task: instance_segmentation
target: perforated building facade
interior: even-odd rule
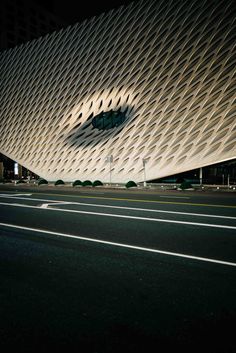
[[[21,46],[0,53],[0,90],[1,100],[0,123],[0,152],[13,159],[47,180],[57,180],[72,181],[78,179],[109,181],[111,167],[112,182],[140,181],[144,180],[144,160],[147,181],[236,158],[236,108],[235,101],[236,79],[236,25],[234,1],[196,0],[144,0],[113,10]],[[121,120],[113,116],[123,112]],[[109,124],[109,117],[114,120]]]

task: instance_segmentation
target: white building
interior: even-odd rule
[[[235,41],[236,25],[234,0],[213,1],[185,0],[146,0],[131,3],[128,7],[121,7],[23,45],[0,53],[0,97],[1,101],[0,122],[0,152],[14,160],[47,180],[57,180],[72,181],[77,179],[109,181],[112,174],[112,182],[143,181],[145,172],[147,181],[236,158],[236,107],[235,102],[236,80],[236,48]]]

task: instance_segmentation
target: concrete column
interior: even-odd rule
[[[0,179],[3,178],[4,174],[4,167],[3,162],[0,162]]]
[[[21,179],[22,177],[22,166],[20,165],[18,165],[18,178]]]

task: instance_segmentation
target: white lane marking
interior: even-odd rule
[[[160,210],[153,209],[137,208],[133,207],[117,206],[113,206],[101,204],[80,203],[78,202],[68,202],[68,204],[80,205],[85,206],[97,207],[108,208],[121,209],[138,211],[151,212],[158,213],[177,214],[181,215],[207,217],[214,218],[231,219],[236,220],[236,217],[229,216],[225,216],[206,214],[191,213],[183,212],[172,211]],[[52,204],[52,206],[57,206],[57,204]]]
[[[0,194],[0,197],[12,199],[16,199],[23,200],[32,201],[49,202],[44,204],[43,204],[39,207],[44,208],[46,208],[55,204],[70,204],[74,202],[61,201],[59,200],[53,200],[43,199],[33,198],[17,197],[19,195],[17,194],[13,196],[9,194],[8,193],[6,197],[5,195],[7,194]],[[31,195],[33,194],[28,194]],[[22,195],[24,195],[23,193]],[[26,193],[25,195],[27,195]]]
[[[162,195],[164,196],[160,196],[160,198],[169,198],[182,199],[190,199],[190,197],[185,197],[171,196],[166,196]]]
[[[209,262],[214,263],[236,267],[236,263],[209,258],[207,258],[195,256],[172,252],[155,249],[144,247],[137,246],[126,244],[113,242],[91,238],[75,235],[50,231],[34,228],[21,226],[17,225],[2,223],[0,223],[0,226],[11,228],[21,229],[23,230],[30,231],[47,234],[59,236],[78,239],[80,240],[109,245],[126,248],[161,254],[166,255],[180,257],[195,260]]]
[[[12,197],[25,196],[32,196],[32,194],[26,193],[22,194],[13,194],[15,196]],[[12,194],[4,194],[0,194],[0,197],[8,197],[6,198],[10,197],[11,199],[12,195]]]
[[[0,194],[0,197],[12,199],[26,200],[31,201],[38,201],[52,203],[58,203],[63,202],[65,201],[60,201],[47,199],[33,198],[18,197],[17,198],[15,194],[14,196],[9,195],[5,196],[3,193],[1,196]]]
[[[214,218],[231,219],[235,220],[236,218],[236,217],[229,216],[225,216],[206,214],[193,213],[183,212],[171,211],[161,210],[151,209],[139,208],[131,207],[119,206],[115,206],[100,204],[83,203],[77,202],[68,202],[61,200],[56,200],[32,198],[22,198],[24,197],[19,198],[14,196],[4,196],[4,198],[18,199],[34,201],[47,202],[48,205],[53,206],[59,204],[70,204],[86,206],[97,207],[107,208],[122,209],[138,211],[150,212],[176,214],[190,216],[205,217]],[[46,206],[42,208],[47,208]],[[1,194],[0,197],[2,196]]]
[[[45,204],[47,203],[43,204],[39,207],[43,208],[47,208],[49,204]]]
[[[39,207],[42,208],[48,208],[50,206],[55,206],[55,203],[47,203],[43,204]],[[67,205],[71,204],[71,202],[57,202],[56,205]]]
[[[62,212],[74,213],[83,214],[94,215],[98,216],[111,217],[118,218],[131,219],[147,221],[158,222],[168,223],[179,224],[208,227],[219,228],[228,229],[232,229],[236,230],[236,226],[231,226],[214,224],[200,223],[194,222],[180,221],[163,219],[155,218],[150,218],[134,216],[122,215],[97,212],[93,212],[64,209],[49,208],[45,208],[45,210],[49,211]],[[42,211],[42,208],[37,206],[24,205],[16,204],[2,203],[1,201],[0,205],[4,205],[16,207],[28,208],[41,209]]]

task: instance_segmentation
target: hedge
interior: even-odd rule
[[[82,186],[92,186],[93,185],[91,181],[90,180],[86,180],[82,182]]]
[[[183,181],[180,186],[180,189],[185,190],[183,189],[188,189],[193,188],[190,182],[186,181]]]
[[[72,185],[73,187],[78,186],[82,186],[82,184],[81,180],[75,180]]]
[[[59,185],[64,185],[65,184],[63,180],[59,179],[60,180],[55,181],[54,185],[56,186]]]
[[[137,184],[135,182],[131,180],[132,181],[128,181],[125,186],[127,187],[125,188],[136,187],[137,187]]]
[[[95,180],[93,183],[93,187],[99,186],[103,186],[103,183],[99,180]]]
[[[44,179],[41,179],[38,181],[38,185],[44,185],[48,184],[48,181]]]

